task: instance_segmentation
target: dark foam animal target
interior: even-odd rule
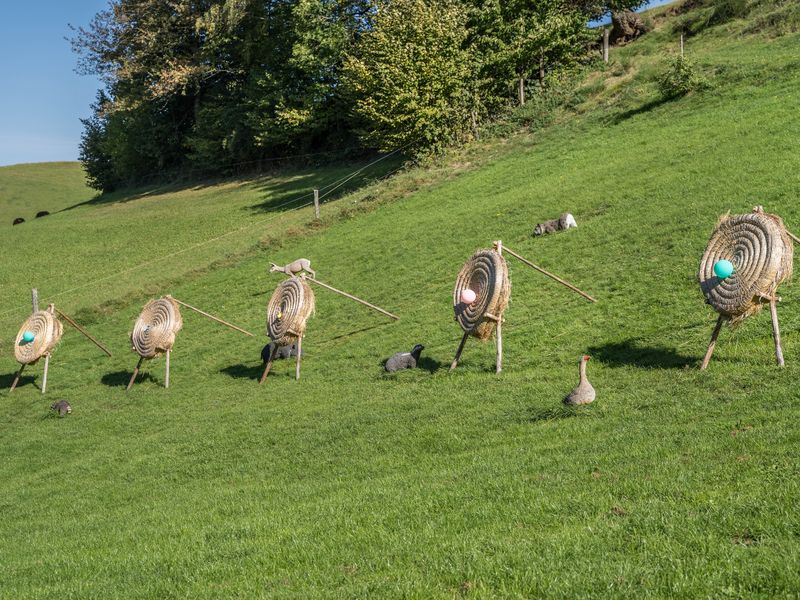
[[[47,211],[40,211],[36,213],[35,218],[41,218],[47,216],[48,216],[51,214]]]
[[[558,219],[554,219],[537,224],[533,231],[533,236],[540,236],[542,235],[572,228],[577,226],[574,216],[570,213],[563,213]]]
[[[411,368],[416,368],[418,362],[420,358],[421,353],[424,348],[420,343],[414,346],[411,352],[397,353],[390,357],[386,362],[384,366],[387,372],[395,372],[399,370]]]
[[[275,358],[280,359],[285,359],[297,356],[297,343],[284,346],[279,346]],[[261,352],[261,356],[262,362],[266,364],[269,359],[270,354],[275,344],[276,343],[272,342],[264,346]]]
[[[20,217],[13,219],[13,225],[16,225],[21,224],[25,222],[25,219]]]

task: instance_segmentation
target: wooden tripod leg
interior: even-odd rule
[[[465,332],[459,345],[455,356],[450,367],[451,371],[455,369],[459,361],[465,345],[469,335],[469,332]]]
[[[170,374],[170,352],[169,348],[166,352],[166,360],[165,383],[165,388],[169,388]]]
[[[782,368],[784,365],[784,360],[781,343],[780,331],[777,314],[776,304],[776,300],[772,299],[770,302],[770,309],[775,347],[777,364]]]
[[[130,390],[133,385],[138,374],[144,358],[140,357],[126,388],[126,392]]]
[[[45,356],[44,375],[43,373],[42,387],[41,391],[43,395],[46,391],[49,366],[50,355],[48,352]]]
[[[296,348],[297,346],[296,367],[296,380],[300,379],[301,355],[302,337],[297,337],[297,343]]]
[[[263,373],[259,381],[259,384],[263,384],[268,376],[270,370],[274,359],[276,354],[277,354],[278,348],[277,344],[274,344],[268,360]]]
[[[24,370],[26,365],[22,364],[14,379],[11,387],[9,391],[9,393],[13,392],[19,381]]]
[[[700,369],[705,370],[708,365],[715,348],[716,342],[720,332],[724,319],[723,315],[720,315],[717,322],[712,334],[710,342],[706,353],[701,365]]]
[[[496,325],[496,345],[497,349],[496,362],[496,373],[500,373],[502,370],[503,350],[502,339],[502,317],[500,317]]]

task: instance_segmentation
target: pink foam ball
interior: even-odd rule
[[[473,303],[476,299],[476,294],[473,290],[469,289],[464,289],[461,293],[461,302],[468,305]]]

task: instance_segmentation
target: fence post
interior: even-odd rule
[[[610,30],[607,26],[603,31],[603,59],[604,63],[609,63],[609,42]]]
[[[320,218],[320,213],[319,196],[319,192],[318,188],[313,190],[314,194],[315,219],[319,220]]]

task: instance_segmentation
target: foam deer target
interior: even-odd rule
[[[503,255],[503,250],[528,266],[548,276],[593,302],[596,300],[571,284],[539,267],[503,245],[501,241],[495,241],[492,249],[482,249],[475,252],[462,267],[457,277],[453,293],[453,305],[455,316],[464,333],[450,368],[452,370],[457,367],[467,339],[471,336],[483,340],[488,340],[494,332],[496,340],[496,372],[501,373],[503,352],[502,335],[503,315],[510,301],[511,287],[507,263]]]
[[[153,359],[164,354],[166,358],[165,375],[165,387],[169,388],[170,374],[170,356],[178,333],[183,327],[183,320],[180,308],[182,306],[249,336],[254,336],[245,330],[224,321],[168,295],[160,298],[151,300],[146,304],[135,323],[131,337],[132,350],[139,355],[139,360],[129,381],[126,391],[130,390],[139,372],[144,360]]]
[[[698,276],[699,284],[708,304],[712,306],[719,316],[708,348],[700,369],[706,369],[713,353],[722,325],[727,322],[735,325],[760,311],[767,303],[770,308],[777,362],[780,367],[784,364],[776,306],[780,299],[777,295],[777,287],[792,276],[793,268],[793,253],[792,236],[787,230],[781,218],[776,215],[765,213],[762,207],[756,206],[751,214],[722,216],[713,232],[701,261]]]
[[[21,366],[12,383],[10,392],[14,391],[26,366],[35,365],[40,359],[44,358],[45,362],[41,388],[42,394],[46,392],[50,360],[51,355],[63,336],[63,325],[56,316],[59,315],[107,354],[111,356],[110,352],[72,319],[57,309],[54,304],[50,304],[46,310],[39,310],[38,303],[38,293],[35,288],[32,292],[33,312],[23,323],[16,337],[14,347],[15,358]]]
[[[296,343],[297,347],[296,368],[296,378],[299,380],[302,350],[302,340],[305,333],[307,320],[313,313],[315,309],[315,296],[311,287],[304,278],[292,276],[279,284],[273,293],[268,304],[267,311],[266,332],[273,343],[271,352],[263,373],[259,381],[262,383],[266,380],[279,347]]]

